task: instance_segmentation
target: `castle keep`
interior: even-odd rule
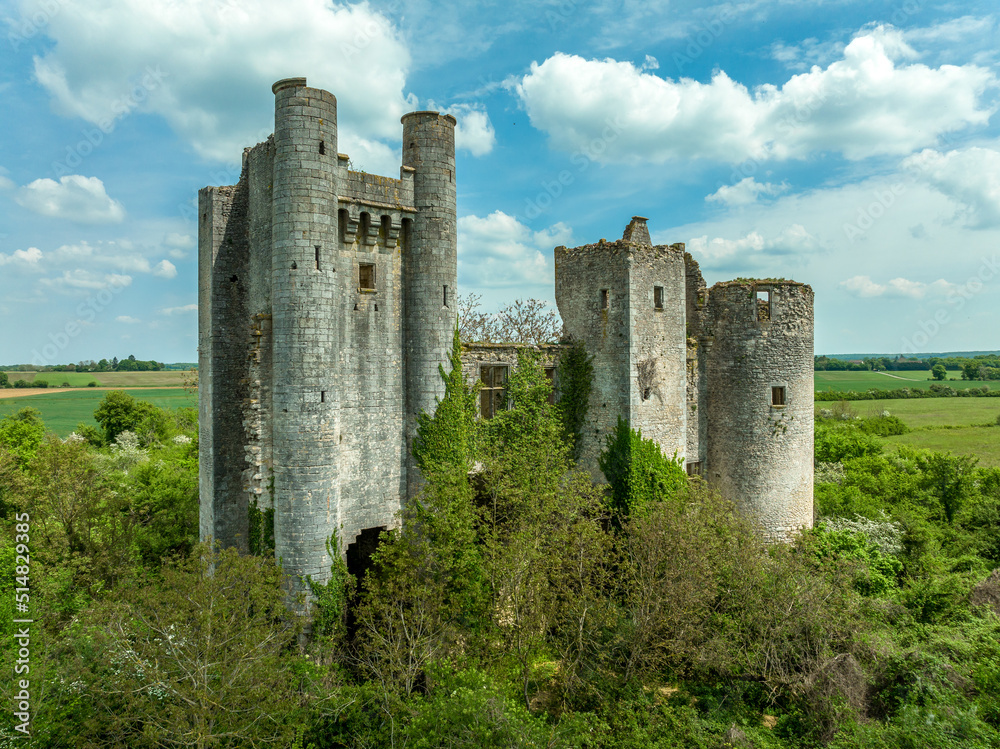
[[[276,82],[274,136],[245,151],[238,185],[204,188],[199,192],[200,536],[248,551],[273,551],[293,581],[329,578],[328,538],[336,533],[349,555],[394,522],[401,505],[419,487],[419,474],[409,455],[419,412],[432,412],[444,389],[437,368],[447,362],[456,317],[457,255],[454,117],[419,111],[402,117],[402,165],[398,179],[352,171],[338,150],[336,98],[298,78]],[[594,361],[594,383],[583,441],[582,463],[596,473],[596,457],[620,415],[716,485],[777,539],[812,523],[813,337],[812,289],[783,280],[728,282],[706,289],[697,264],[681,244],[653,247],[644,218],[634,217],[621,240],[555,250],[557,303],[569,336],[584,342]],[[484,418],[500,403],[506,374],[517,363],[515,346],[474,346],[464,352],[463,369],[485,383]],[[543,348],[556,383],[559,345]]]

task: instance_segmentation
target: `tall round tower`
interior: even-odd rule
[[[702,340],[708,345],[707,382],[707,478],[759,524],[764,535],[775,540],[785,539],[799,529],[813,526],[813,460],[814,398],[813,369],[813,290],[807,285],[785,281],[734,281],[715,285],[709,292],[710,338]]]
[[[403,116],[403,167],[413,169],[413,194],[416,213],[409,228],[404,247],[404,299],[405,329],[407,453],[411,451],[417,416],[423,411],[432,414],[444,390],[438,367],[447,363],[457,314],[456,294],[457,276],[457,221],[455,163],[455,117],[434,112],[415,112]],[[408,464],[407,481],[408,495],[412,496],[420,484],[419,474],[411,458]]]
[[[339,399],[334,375],[338,348],[337,326],[332,324],[336,310],[333,259],[336,249],[338,212],[337,157],[337,106],[333,94],[306,86],[305,78],[291,78],[274,83],[275,109],[272,221],[273,439],[273,489],[275,520],[275,553],[285,568],[323,582],[329,577],[330,561],[326,553],[326,541],[338,526],[337,447],[334,439]],[[290,581],[296,590],[304,589],[302,578]]]

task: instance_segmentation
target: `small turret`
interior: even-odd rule
[[[457,277],[457,220],[455,166],[455,117],[434,112],[415,112],[403,116],[403,167],[413,169],[413,197],[416,213],[410,227],[404,269],[407,447],[411,448],[418,414],[422,412],[432,413],[444,392],[438,366],[447,364],[457,313],[456,295]],[[410,459],[407,473],[408,494],[412,495],[420,484],[419,473]]]

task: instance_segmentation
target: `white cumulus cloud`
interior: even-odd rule
[[[31,247],[26,250],[19,249],[8,255],[0,252],[0,266],[10,265],[19,266],[23,268],[36,269],[43,258],[43,254],[39,248]]]
[[[399,168],[396,151],[358,137],[400,140],[400,115],[417,106],[403,91],[410,62],[409,50],[388,18],[366,3],[350,4],[319,0],[286,0],[278,11],[271,0],[148,2],[144,0],[93,0],[86,3],[63,3],[44,29],[53,44],[35,58],[35,76],[51,96],[57,111],[102,126],[138,112],[159,114],[203,156],[237,163],[245,146],[263,139],[270,130],[273,101],[270,86],[277,79],[306,75],[310,86],[325,88],[339,97],[340,149],[369,170]],[[49,0],[26,0],[21,5],[24,19],[45,11]]]
[[[119,223],[125,218],[125,210],[121,203],[108,195],[100,178],[77,175],[66,175],[57,181],[46,178],[35,180],[17,191],[15,199],[20,206],[40,215],[91,224],[106,223]]]
[[[919,148],[934,145],[940,135],[987,122],[992,110],[981,102],[983,93],[998,82],[988,69],[974,65],[932,67],[912,61],[917,55],[898,30],[881,26],[863,31],[844,48],[842,57],[824,68],[816,66],[778,85],[768,84],[750,90],[720,70],[708,82],[663,78],[625,61],[595,60],[559,53],[531,66],[530,72],[513,86],[535,127],[545,131],[558,148],[582,151],[595,160],[611,163],[663,162],[695,158],[734,162],[750,159],[796,159],[831,150],[853,160],[879,155],[906,155]]]
[[[496,142],[495,132],[487,112],[465,105],[450,107],[449,112],[455,116],[457,121],[455,137],[456,137],[456,148],[466,150],[474,156],[482,156],[491,152]]]
[[[731,206],[739,206],[746,205],[756,202],[759,196],[776,196],[789,188],[786,184],[777,185],[770,183],[759,183],[752,177],[747,177],[733,185],[723,185],[713,194],[706,196],[706,201],[720,203]]]
[[[514,217],[501,211],[496,211],[484,217],[474,215],[464,216],[458,220],[459,245],[462,249],[459,259],[459,281],[462,286],[501,288],[517,288],[534,287],[537,291],[526,291],[523,296],[550,295],[553,278],[552,251],[555,246],[572,242],[571,228],[560,222],[542,230],[534,231]]]
[[[116,321],[121,323],[130,324],[136,324],[141,322],[141,320],[127,315],[124,315],[116,317]]]
[[[772,268],[779,267],[782,256],[811,253],[818,249],[820,242],[800,224],[792,224],[785,227],[778,233],[769,237],[756,230],[736,239],[717,237],[710,239],[708,235],[691,238],[686,244],[686,249],[706,268],[740,265],[751,267],[767,264]],[[771,275],[780,275],[777,271]]]
[[[929,296],[946,296],[957,288],[955,284],[939,279],[929,284],[900,277],[894,278],[884,283],[878,283],[874,281],[867,275],[858,275],[841,282],[841,286],[853,295],[861,298],[890,297],[918,299],[923,299]]]
[[[152,272],[155,276],[167,279],[174,279],[177,275],[177,271],[175,266],[170,261],[163,259],[153,268]]]
[[[969,225],[976,228],[983,228],[1000,226],[1000,151],[978,146],[944,152],[927,149],[904,160],[903,165],[916,176],[959,204]]]

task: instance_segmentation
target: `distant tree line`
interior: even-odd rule
[[[129,355],[127,358],[119,360],[116,356],[109,360],[105,358],[98,361],[88,360],[83,360],[77,363],[60,364],[40,367],[27,364],[5,365],[0,366],[0,371],[72,372],[157,371],[165,369],[164,363],[151,360],[147,361],[139,360],[133,355]]]
[[[888,357],[873,357],[856,360],[848,360],[823,355],[814,357],[814,371],[925,371],[942,365],[945,370],[962,371],[962,379],[972,380],[981,379],[1000,379],[1000,355],[978,355],[974,357],[951,356],[945,357],[931,357],[924,359],[907,358],[900,356],[894,358]]]

